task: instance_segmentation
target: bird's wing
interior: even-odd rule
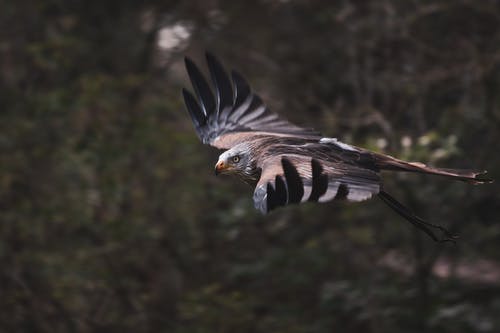
[[[301,137],[311,139],[320,139],[320,134],[311,129],[302,128],[282,119],[268,109],[259,96],[252,92],[249,85],[243,77],[235,71],[231,71],[231,79],[227,74],[223,67],[213,55],[207,53],[206,57],[215,94],[199,69],[191,59],[185,57],[185,63],[187,71],[194,89],[195,95],[183,88],[183,94],[184,100],[193,122],[197,133],[202,142],[221,149],[228,149],[240,142],[250,139],[260,134],[293,137]]]
[[[292,154],[270,157],[263,163],[261,177],[256,186],[253,197],[255,207],[264,214],[280,206],[310,201],[317,202],[324,202],[336,199],[344,199],[350,201],[360,201],[368,199],[373,195],[379,193],[381,185],[378,173],[369,169],[337,162],[330,162],[311,158],[307,156]]]

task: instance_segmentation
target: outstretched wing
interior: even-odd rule
[[[320,134],[311,129],[302,128],[282,119],[276,114],[271,112],[257,95],[253,93],[244,78],[236,72],[232,70],[230,79],[222,66],[213,55],[207,53],[206,57],[215,95],[199,69],[191,59],[185,57],[185,65],[195,92],[196,97],[187,90],[182,90],[186,106],[190,114],[197,133],[202,142],[223,149],[227,149],[242,141],[250,139],[255,136],[261,134],[292,137],[302,137],[310,139],[320,139]]]
[[[448,230],[441,226],[429,223],[424,221],[387,193],[381,189],[380,180],[377,173],[369,169],[353,167],[351,164],[347,167],[341,163],[329,163],[312,159],[307,160],[302,156],[287,156],[275,159],[269,161],[263,171],[254,193],[254,206],[263,213],[269,212],[277,207],[309,201],[318,202],[323,202],[336,199],[354,201],[361,201],[369,198],[375,194],[385,203],[417,228],[424,232],[437,242],[455,242],[456,236],[452,235]],[[433,232],[437,230],[442,234],[441,238]]]
[[[271,158],[263,164],[261,177],[255,189],[253,198],[255,207],[263,213],[267,213],[276,208],[285,205],[310,201],[317,202],[324,202],[336,199],[352,201],[360,201],[368,199],[373,195],[380,192],[380,179],[378,173],[371,170],[341,163],[335,163],[313,159],[309,157],[300,155],[286,155]]]

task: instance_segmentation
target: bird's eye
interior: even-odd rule
[[[234,163],[238,163],[240,161],[240,157],[237,155],[236,155],[232,157],[232,162]]]

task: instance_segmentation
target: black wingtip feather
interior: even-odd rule
[[[280,206],[286,205],[286,188],[285,184],[283,180],[280,176],[276,176],[275,181],[275,186],[274,189],[270,181],[267,185],[267,189],[266,208],[267,212],[269,212]]]
[[[280,176],[276,176],[275,179],[275,188],[276,202],[277,206],[284,206],[287,202],[287,189],[284,181],[282,177]]]
[[[321,196],[325,194],[328,188],[328,177],[326,174],[322,174],[323,168],[317,160],[313,159],[311,160],[312,172],[312,186],[311,193],[309,197],[308,201],[313,202],[317,202]]]
[[[288,203],[300,203],[304,193],[303,183],[299,174],[297,170],[289,160],[283,157],[281,161],[283,168],[287,186],[288,194]]]
[[[340,184],[337,190],[337,192],[335,196],[335,200],[346,200],[349,194],[349,188],[347,184]]]
[[[277,201],[276,198],[274,189],[271,183],[267,183],[267,187],[266,192],[267,193],[266,198],[266,213],[271,211],[277,206],[276,201]]]
[[[240,106],[247,98],[251,92],[250,86],[246,80],[237,72],[233,70],[232,72],[231,70],[231,76],[233,81],[234,87],[234,99],[233,104],[234,102],[235,107]]]
[[[201,109],[195,98],[189,91],[184,88],[183,87],[182,92],[184,98],[185,104],[196,128],[198,129],[198,127],[203,126],[206,122],[206,117],[202,110]]]
[[[213,82],[216,89],[217,106],[218,112],[221,112],[223,108],[227,106],[231,106],[233,102],[233,95],[232,86],[231,82],[222,65],[217,59],[217,58],[210,53],[206,51],[206,58],[208,66],[211,76]]]
[[[207,82],[199,69],[193,61],[189,58],[185,56],[185,65],[193,87],[198,98],[200,102],[201,107],[204,113],[208,116],[212,114],[215,109],[215,99],[211,90]]]

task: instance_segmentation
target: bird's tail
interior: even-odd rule
[[[374,158],[376,166],[381,170],[403,171],[410,172],[414,172],[437,175],[443,176],[457,180],[464,181],[473,184],[491,183],[494,180],[482,177],[488,172],[487,171],[483,171],[463,169],[452,169],[431,167],[419,162],[408,162],[397,159],[391,156],[379,154],[375,154]]]
[[[378,194],[379,198],[396,212],[407,220],[411,223],[417,228],[423,231],[435,241],[438,242],[451,242],[455,243],[457,236],[452,235],[447,229],[439,225],[432,224],[424,221],[413,213],[406,207],[391,196],[385,191],[381,190]],[[441,232],[442,236],[438,237],[433,231],[433,229]]]

